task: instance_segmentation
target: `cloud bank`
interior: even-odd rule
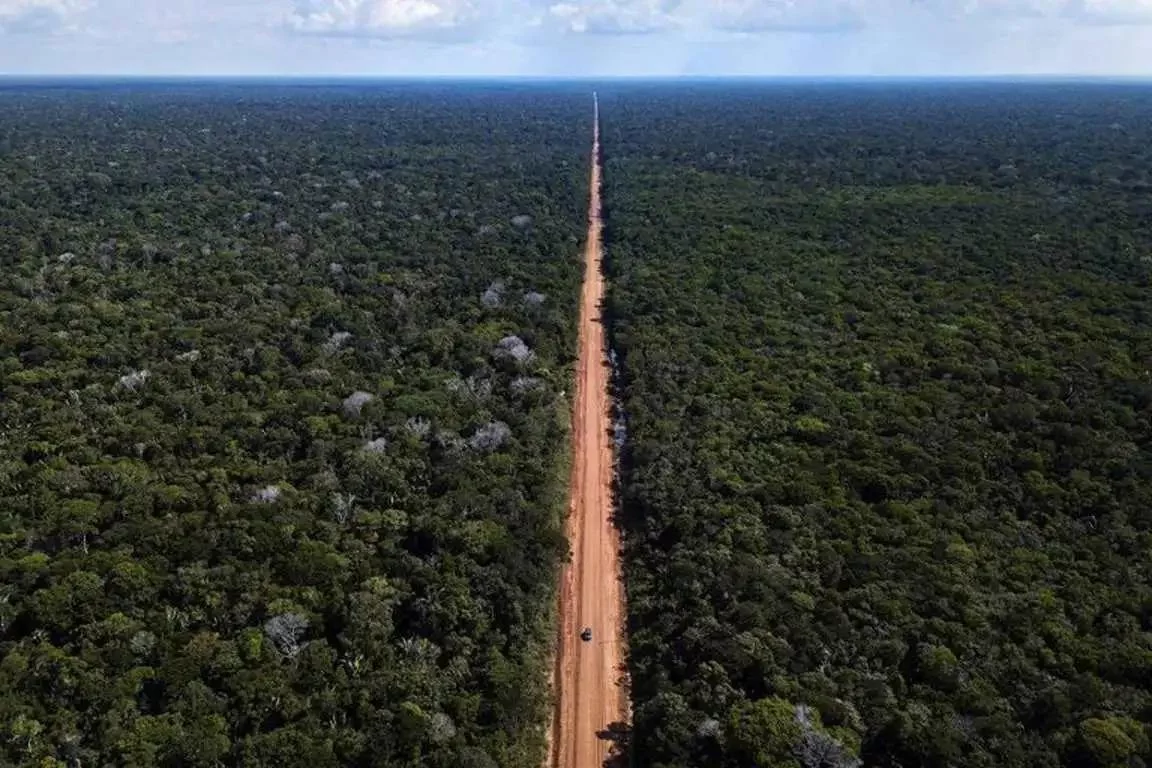
[[[17,33],[53,33],[74,28],[76,17],[89,5],[83,0],[0,0],[0,32]]]
[[[439,36],[446,32],[463,30],[480,19],[480,8],[470,0],[304,0],[297,4],[286,19],[287,27],[296,32],[321,35],[377,37],[382,38],[420,36]]]
[[[648,34],[680,29],[700,29],[737,33],[804,33],[849,32],[914,18],[942,23],[974,23],[995,21],[1060,19],[1088,24],[1152,24],[1152,0],[558,0],[543,6],[534,0],[499,2],[492,0],[301,0],[287,17],[287,27],[299,33],[377,37],[439,37],[447,29],[457,30],[484,25],[506,29],[531,18],[535,29],[569,34],[610,35]]]
[[[667,75],[682,74],[1152,74],[1152,0],[163,0],[0,0],[0,72],[56,73],[271,74]]]
[[[867,10],[862,3],[849,0],[717,0],[708,4],[713,10],[708,19],[712,26],[719,29],[744,32],[814,32],[849,31],[863,27],[867,20]]]
[[[572,33],[617,34],[650,33],[668,29],[676,24],[675,12],[678,4],[666,0],[594,0],[590,2],[561,2],[548,7],[550,17],[563,29]]]

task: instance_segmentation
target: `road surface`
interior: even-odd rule
[[[555,675],[557,709],[550,738],[551,768],[601,768],[613,743],[602,737],[610,725],[628,720],[628,696],[623,680],[624,609],[619,562],[619,537],[613,522],[613,445],[605,335],[600,312],[603,295],[599,123],[598,99],[594,96],[594,118],[588,237],[585,248],[585,274],[581,300],[577,382],[572,416],[573,448],[568,534],[573,556],[561,575],[560,628]],[[594,639],[585,643],[579,636],[583,627],[591,627]]]

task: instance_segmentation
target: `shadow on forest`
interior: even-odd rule
[[[612,742],[609,755],[603,764],[603,768],[627,768],[630,764],[628,747],[630,743],[631,731],[629,724],[621,722],[612,722],[606,729],[597,732],[598,738]]]

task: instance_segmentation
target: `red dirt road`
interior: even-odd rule
[[[568,532],[573,557],[561,575],[560,628],[554,684],[557,696],[557,708],[552,730],[549,765],[553,768],[601,768],[613,743],[599,736],[610,724],[628,721],[628,695],[623,679],[624,607],[618,554],[619,536],[613,522],[613,453],[608,364],[600,306],[603,299],[599,130],[598,100],[594,100],[594,131],[590,191],[589,227],[585,253],[585,277],[582,291],[576,391],[572,417],[573,451]],[[591,642],[583,642],[578,635],[585,626],[594,630]]]

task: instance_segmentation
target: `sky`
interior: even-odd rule
[[[1152,75],[1152,0],[0,0],[0,75],[284,75],[605,77],[609,76],[821,76]]]

